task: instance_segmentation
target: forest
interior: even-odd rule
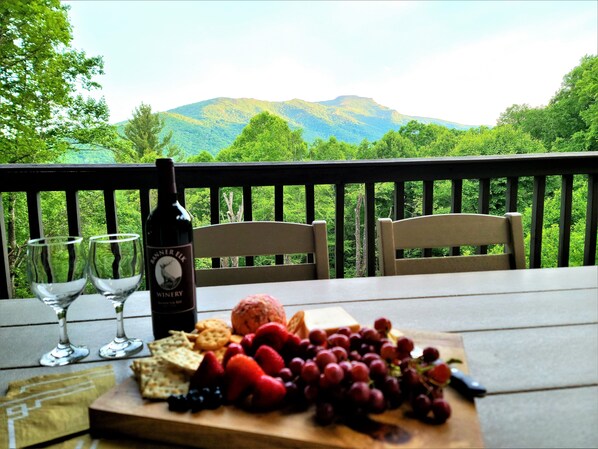
[[[0,66],[8,68],[0,73],[0,164],[23,163],[60,163],[66,154],[85,148],[111,152],[118,163],[153,163],[156,157],[172,157],[179,163],[352,160],[472,156],[559,152],[598,151],[598,58],[595,54],[582,57],[578,65],[563,77],[562,85],[545,106],[513,105],[500,114],[496,126],[459,130],[413,121],[371,142],[366,139],[356,145],[337,140],[334,136],[308,143],[303,138],[301,129],[292,130],[282,118],[266,112],[254,116],[229,147],[222,150],[214,157],[207,150],[188,158],[172,141],[172,134],[163,134],[164,120],[145,103],[134,109],[131,119],[121,132],[108,122],[108,106],[103,99],[84,98],[77,86],[92,90],[101,88],[94,78],[103,71],[102,57],[89,57],[83,52],[72,49],[66,9],[54,0],[23,2],[22,8],[0,16]],[[14,297],[30,297],[24,267],[25,244],[28,238],[27,209],[25,193],[2,193]],[[350,185],[346,189],[345,272],[349,276],[363,276],[363,185]],[[560,178],[548,177],[546,186],[542,256],[543,267],[556,266],[560,207]],[[582,265],[586,210],[587,176],[574,176],[570,266]],[[85,237],[106,233],[102,192],[86,191],[79,193],[82,232]],[[42,218],[46,235],[65,234],[67,230],[64,192],[42,192]],[[142,233],[138,192],[117,191],[119,231]],[[316,186],[316,218],[329,222],[329,243],[334,244],[334,186]],[[185,192],[186,206],[198,227],[209,223],[209,191],[188,188]],[[284,192],[284,221],[304,222],[304,192],[298,187],[287,186]],[[273,187],[255,187],[253,191],[253,220],[274,220]],[[220,222],[237,221],[242,217],[240,188],[222,190]],[[531,216],[532,179],[521,178],[519,187],[518,210],[524,216],[524,231],[529,233]],[[392,216],[393,185],[376,185],[376,216]],[[406,216],[421,215],[422,185],[414,182],[405,187]],[[504,215],[506,179],[492,180],[490,214]],[[450,185],[448,181],[434,184],[434,213],[450,212]],[[478,188],[476,179],[463,182],[463,212],[477,212]],[[18,37],[22,46],[8,45]],[[34,12],[38,22],[32,25],[30,18]]]

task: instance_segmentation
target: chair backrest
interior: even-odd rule
[[[448,214],[423,216],[394,221],[388,218],[378,219],[378,234],[381,271],[383,275],[394,275],[496,270],[525,268],[525,261],[521,215],[517,213],[507,213],[504,217],[478,214]],[[504,244],[505,254],[488,254],[484,255],[408,258],[396,258],[397,250],[420,248],[458,247],[467,245],[483,246],[492,244]]]
[[[313,254],[313,262],[293,264],[231,267],[196,269],[196,286],[227,285],[249,283],[276,282],[298,280],[329,279],[329,266],[326,221],[314,221],[312,225],[286,222],[256,222],[227,223],[194,228],[194,257],[199,258],[210,258],[275,255]]]

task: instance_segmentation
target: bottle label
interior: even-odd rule
[[[147,246],[147,255],[149,263],[149,271],[152,312],[165,313],[180,312],[191,309],[195,309],[195,284],[193,250],[192,243],[184,245],[171,247],[157,247]]]

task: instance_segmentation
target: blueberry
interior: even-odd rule
[[[170,411],[180,412],[184,412],[189,410],[189,404],[186,395],[172,395],[167,398],[168,407]]]
[[[195,394],[197,395],[190,396],[189,399],[191,411],[192,413],[196,413],[206,408],[206,402],[205,397],[199,394]]]

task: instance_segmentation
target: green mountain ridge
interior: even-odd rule
[[[433,123],[453,129],[468,129],[472,126],[437,119],[404,115],[394,110],[379,104],[370,98],[348,95],[317,103],[298,99],[276,102],[245,98],[236,98],[220,97],[185,105],[159,113],[165,122],[164,133],[173,132],[173,142],[182,148],[188,156],[197,154],[204,149],[214,155],[231,144],[254,115],[267,111],[284,119],[292,129],[303,129],[303,139],[309,143],[319,138],[325,140],[333,136],[339,140],[351,143],[358,143],[363,140],[376,141],[389,131],[398,129],[412,120],[417,120],[423,123]],[[121,122],[120,127],[127,122]]]

